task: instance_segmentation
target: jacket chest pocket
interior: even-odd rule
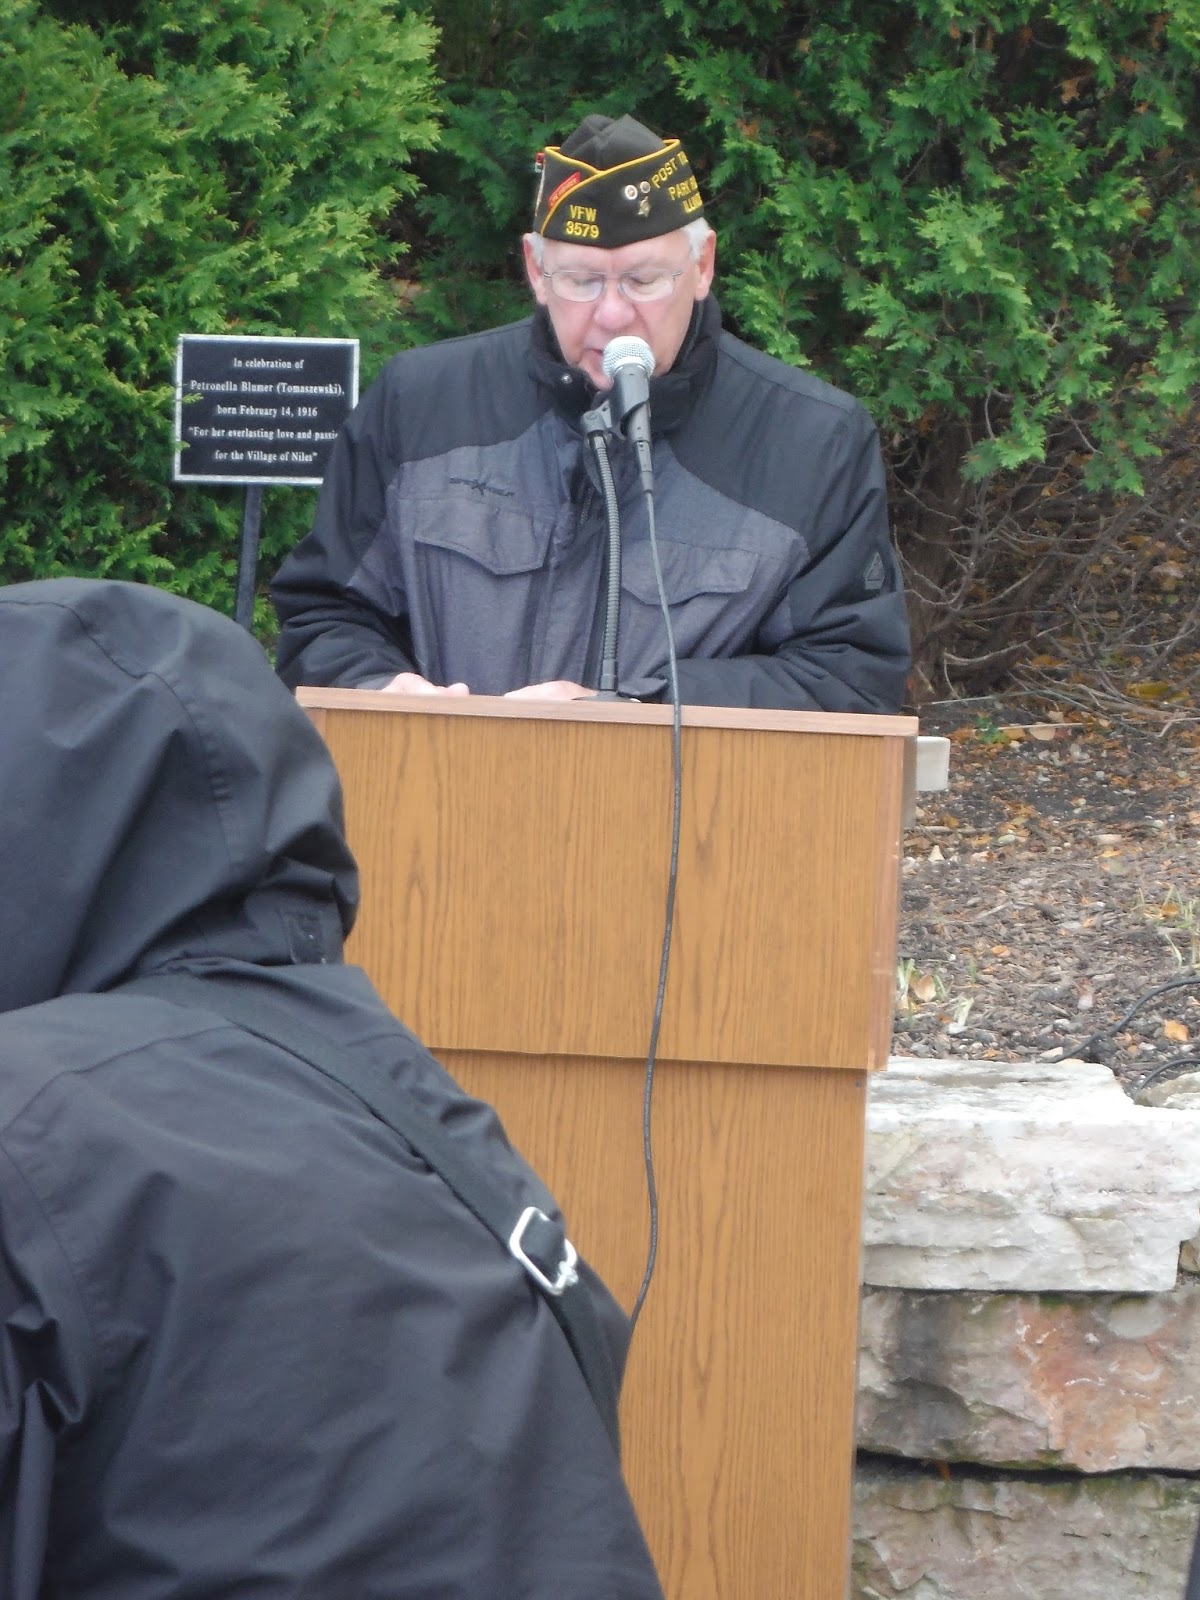
[[[752,551],[679,544],[659,538],[658,549],[677,655],[721,657],[743,649],[751,642],[764,599],[760,557]],[[659,595],[648,541],[640,540],[625,547],[622,557],[623,616],[622,673],[653,670],[667,658]]]
[[[461,493],[407,499],[404,509],[414,547],[425,562],[452,564],[456,558],[494,580],[539,570],[545,563],[550,537],[550,528],[540,527],[515,502],[495,494],[465,490]]]
[[[550,542],[550,531],[504,497],[464,489],[462,493],[406,499],[402,512],[409,525],[410,572],[407,587],[414,647],[425,672],[439,681],[466,680],[476,693],[498,693],[527,680],[529,650]]]

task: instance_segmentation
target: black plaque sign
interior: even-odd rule
[[[181,335],[177,346],[174,480],[178,482],[320,485],[335,436],[358,400],[359,343],[354,339],[219,335]]]

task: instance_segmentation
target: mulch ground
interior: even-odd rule
[[[1200,724],[1195,719],[1147,724],[1059,714],[998,698],[928,707],[921,714],[921,731],[951,738],[950,787],[924,796],[905,838],[899,926],[894,1054],[902,1056],[1053,1060],[1063,1053],[1109,1064],[1127,1091],[1136,1094],[1152,1072],[1163,1078],[1200,1061]]]

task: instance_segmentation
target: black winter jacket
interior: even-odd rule
[[[648,1600],[661,1594],[613,1452],[560,1326],[515,1263],[403,1142],[349,1094],[286,1051],[254,1038],[218,1015],[223,991],[268,995],[302,1028],[389,1075],[444,1125],[504,1192],[554,1207],[486,1107],[466,1096],[385,1009],[360,971],[339,963],[356,896],[355,868],[342,839],[340,791],[325,749],[250,637],[223,618],[148,588],[66,580],[0,589],[0,1595],[6,1600]],[[214,1010],[122,993],[127,978],[160,970],[202,974]],[[607,1329],[620,1359],[629,1325],[606,1297]]]
[[[335,443],[311,533],[282,565],[272,590],[282,626],[277,665],[287,683],[378,687],[399,671],[416,670],[437,683],[465,680],[472,692],[492,694],[555,678],[598,684],[606,584],[607,524],[594,460],[581,433],[580,418],[595,398],[583,373],[562,364],[544,309],[528,321],[398,355],[368,391]],[[859,403],[808,374],[760,354],[722,331],[712,296],[698,305],[688,339],[672,370],[651,382],[656,526],[685,703],[892,712],[901,707],[909,658],[906,609],[888,529],[883,468],[875,428]],[[621,687],[646,699],[666,687],[667,648],[648,536],[648,515],[631,449],[617,443],[611,458],[621,506],[623,550],[619,642]]]

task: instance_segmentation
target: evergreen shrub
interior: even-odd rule
[[[369,342],[363,368],[394,340],[394,305],[383,274],[400,247],[386,225],[396,205],[412,195],[411,156],[434,140],[433,27],[419,14],[400,15],[384,0],[150,0],[150,4],[8,1],[0,10],[0,276],[0,580],[71,574],[148,580],[231,610],[243,490],[171,483],[175,346],[180,332],[362,337]],[[268,489],[262,526],[264,565],[294,541],[312,517],[312,490]]]

